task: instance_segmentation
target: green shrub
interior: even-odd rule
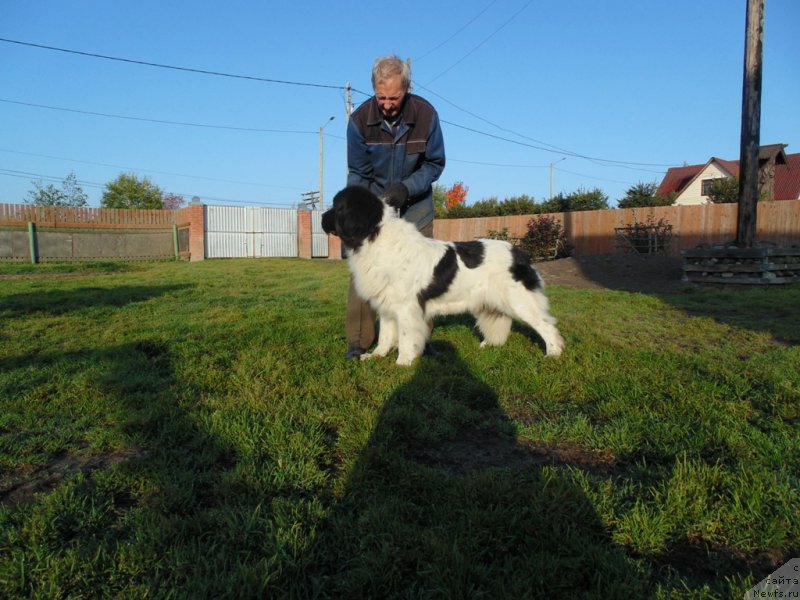
[[[526,235],[519,240],[518,245],[529,254],[534,261],[551,260],[566,257],[571,254],[572,249],[567,240],[566,235],[561,225],[554,217],[546,215],[540,215],[532,218],[528,221]]]

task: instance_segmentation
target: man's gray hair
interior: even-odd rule
[[[402,84],[405,91],[409,91],[411,84],[411,76],[410,65],[396,56],[379,57],[372,66],[372,85],[374,90],[377,83],[388,78],[396,75],[400,75]]]

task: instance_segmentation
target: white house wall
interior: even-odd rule
[[[724,179],[732,175],[714,163],[710,163],[704,169],[678,197],[675,202],[676,205],[690,205],[705,204],[709,202],[708,196],[702,196],[702,181],[708,179]]]

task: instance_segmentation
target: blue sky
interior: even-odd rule
[[[634,183],[660,181],[669,165],[705,163],[711,156],[738,160],[746,0],[507,0],[409,0],[403,3],[325,2],[94,0],[0,0],[0,39],[0,64],[0,203],[22,203],[36,180],[57,185],[73,171],[95,207],[99,206],[105,184],[126,172],[148,177],[165,192],[200,197],[206,204],[293,207],[305,192],[319,189],[320,155],[319,128],[324,125],[324,189],[326,201],[345,183],[345,85],[350,82],[356,107],[371,94],[370,67],[375,57],[390,54],[411,59],[414,91],[435,104],[443,124],[448,163],[439,182],[447,186],[461,180],[469,189],[467,202],[526,194],[540,201],[550,196],[552,163],[554,193],[600,188],[614,205]],[[797,50],[800,4],[797,0],[767,0],[764,42],[761,143],[788,143],[787,153],[800,152],[800,54]],[[179,67],[174,69],[145,66],[141,62]],[[14,42],[71,50],[63,52]],[[224,75],[201,74],[186,69],[217,72]]]

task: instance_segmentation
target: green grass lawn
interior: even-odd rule
[[[441,318],[432,334],[437,356],[425,356],[409,369],[395,366],[393,357],[362,363],[344,362],[343,322],[348,273],[342,261],[281,259],[144,264],[0,265],[0,598],[525,598],[735,598],[800,552],[800,286],[737,290],[694,289],[662,296],[551,287],[547,289],[568,348],[560,359],[545,358],[535,334],[518,326],[504,347],[481,349],[470,317]]]

